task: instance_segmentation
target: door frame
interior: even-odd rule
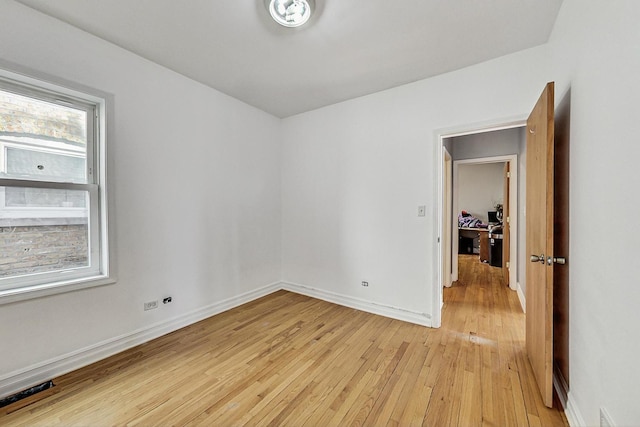
[[[509,184],[509,201],[510,211],[509,222],[511,230],[509,242],[509,261],[510,265],[509,272],[509,288],[513,290],[517,290],[518,244],[518,186],[518,159],[517,155],[506,155],[489,157],[458,160],[453,160],[453,206],[451,218],[451,244],[452,248],[450,254],[452,270],[451,281],[458,280],[459,270],[458,256],[453,256],[458,253],[458,228],[452,226],[457,220],[457,213],[459,210],[459,200],[458,196],[459,184],[459,165],[472,165],[502,163],[509,163],[511,178]]]
[[[449,128],[445,128],[434,131],[433,157],[434,161],[433,168],[435,174],[434,181],[435,186],[434,191],[435,198],[434,211],[433,231],[436,238],[433,242],[433,249],[436,260],[433,272],[432,285],[432,309],[431,326],[438,329],[441,325],[441,320],[443,301],[443,259],[446,246],[443,241],[447,237],[445,234],[443,212],[444,182],[443,178],[444,172],[444,165],[442,153],[445,139],[454,137],[526,126],[527,114],[514,117],[498,119],[476,124],[465,124]]]
[[[453,187],[453,159],[446,147],[442,147],[443,163],[443,217],[445,218],[453,216],[453,194],[455,194]],[[442,245],[443,255],[442,260],[443,278],[442,285],[445,287],[451,287],[453,282],[452,267],[452,256],[444,256],[444,254],[449,254],[453,253],[452,242],[452,221],[443,221]]]

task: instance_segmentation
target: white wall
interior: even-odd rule
[[[549,56],[546,45],[468,68],[283,120],[283,211],[283,280],[374,303],[432,315],[432,298],[437,262],[436,207],[436,162],[440,155],[436,148],[438,134],[445,134],[452,128],[471,127],[526,118],[545,83],[552,78],[547,69]],[[427,205],[427,217],[417,217],[417,205]],[[368,279],[370,286],[365,288],[359,284]]]
[[[640,33],[637,29],[640,1],[565,0],[549,44],[472,67],[286,119],[281,124],[276,119],[78,31],[7,0],[0,0],[0,58],[113,93],[116,101],[114,165],[120,279],[117,285],[0,307],[0,339],[13,357],[2,359],[0,375],[107,339],[269,283],[278,278],[278,238],[282,239],[282,277],[288,281],[397,308],[430,314],[436,267],[436,136],[452,129],[477,127],[526,117],[546,82],[556,80],[556,103],[571,95],[571,189],[570,408],[584,425],[599,425],[598,408],[606,407],[617,425],[635,425],[640,418],[637,361],[640,348],[635,329],[640,322],[638,245],[628,221],[640,207],[634,185],[638,179],[635,165],[640,149],[633,124],[640,113]],[[142,314],[141,302],[167,292],[176,296],[172,307]],[[194,115],[200,119],[185,135],[184,124]],[[418,204],[428,205],[426,218],[416,217]],[[193,245],[184,252],[170,242]],[[278,204],[281,166],[282,206]],[[370,281],[368,289],[360,286],[361,279]],[[170,101],[183,100],[177,110]],[[176,142],[184,150],[175,156]],[[282,208],[282,234],[278,222]],[[282,156],[277,146],[281,134]],[[172,197],[181,204],[167,204]]]
[[[586,425],[599,425],[598,411],[600,407],[606,407],[616,426],[634,426],[640,424],[640,374],[638,368],[640,349],[637,327],[640,323],[639,246],[632,219],[640,210],[637,163],[640,156],[638,133],[634,126],[640,116],[640,33],[637,22],[640,11],[640,2],[633,0],[619,0],[615,2],[564,0],[550,43],[556,88],[556,106],[568,95],[571,101],[570,124],[570,209],[571,213],[569,266],[570,272],[570,394]]]
[[[454,160],[461,160],[488,157],[511,155],[519,155],[519,141],[525,139],[523,127],[516,127],[507,129],[488,132],[474,133],[469,135],[459,136],[452,138],[453,144],[453,154],[452,156]]]
[[[283,120],[283,279],[337,293],[431,314],[431,301],[437,257],[435,250],[435,136],[451,129],[469,128],[511,117],[526,118],[547,81],[556,81],[556,105],[570,92],[571,100],[571,249],[568,257],[571,276],[569,414],[574,425],[599,425],[598,408],[606,407],[617,426],[636,425],[640,419],[637,359],[640,349],[635,330],[640,321],[638,243],[630,229],[630,219],[640,207],[635,184],[638,180],[635,166],[640,150],[633,124],[640,115],[640,35],[635,20],[640,14],[640,3],[632,0],[613,2],[565,0],[550,44],[451,73]],[[428,204],[427,218],[416,218],[416,205]],[[360,288],[360,280],[369,278],[372,286]],[[596,233],[600,227],[607,233]]]
[[[457,206],[459,211],[465,210],[485,223],[488,223],[488,211],[495,211],[495,204],[503,204],[504,200],[504,162],[502,163],[474,164],[462,164],[458,165],[458,202]]]
[[[111,219],[116,228],[117,284],[0,306],[0,341],[3,355],[0,364],[0,382],[18,372],[113,339],[141,331],[279,281],[280,275],[280,120],[276,118],[51,18],[42,15],[12,1],[0,0],[0,59],[50,75],[112,94],[114,101],[113,133],[109,137],[112,153],[111,165],[112,193],[115,197]],[[143,302],[161,298],[166,295],[173,295],[173,302],[156,310],[143,313]]]

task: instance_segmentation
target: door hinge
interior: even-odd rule
[[[510,262],[506,262],[506,267],[507,269],[510,268]]]
[[[506,176],[507,178],[511,178],[511,172],[507,172]]]

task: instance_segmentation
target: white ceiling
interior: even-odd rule
[[[17,0],[24,4],[69,23],[137,54],[279,117],[285,117],[447,72],[546,43],[563,0],[316,0],[317,11],[305,27],[296,29],[284,28],[272,22],[262,0],[187,0]]]

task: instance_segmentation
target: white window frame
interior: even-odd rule
[[[28,96],[67,107],[81,108],[88,112],[87,129],[87,182],[82,184],[76,183],[22,179],[17,179],[10,177],[0,177],[0,187],[25,187],[30,188],[75,190],[86,191],[89,196],[88,228],[89,266],[18,276],[0,278],[0,304],[76,290],[115,282],[114,278],[110,276],[107,181],[106,118],[106,98],[61,86],[23,75],[0,69],[0,89]]]

